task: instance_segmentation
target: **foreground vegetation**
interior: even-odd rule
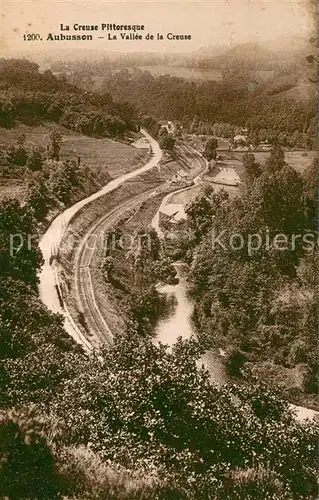
[[[193,237],[192,245],[187,255],[191,268],[191,292],[196,302],[195,319],[203,340],[229,349],[229,369],[232,375],[249,378],[251,371],[262,379],[281,386],[293,400],[315,402],[314,395],[317,391],[318,366],[316,357],[317,333],[317,304],[318,290],[316,211],[318,162],[314,162],[313,166],[302,176],[285,163],[283,151],[279,148],[275,148],[263,168],[256,162],[253,155],[249,154],[244,158],[245,174],[245,184],[243,196],[230,201],[226,192],[215,193],[209,187],[186,207],[189,228]]]
[[[155,346],[149,337],[141,334],[141,323],[132,319],[125,333],[118,335],[111,350],[101,352],[102,357],[88,356],[63,331],[62,318],[49,312],[39,301],[36,290],[36,273],[42,263],[36,240],[32,249],[24,248],[11,259],[7,248],[8,234],[20,227],[37,233],[37,225],[31,209],[26,229],[26,209],[14,207],[14,217],[4,202],[1,208],[5,223],[1,226],[2,244],[1,258],[6,259],[0,282],[1,317],[0,403],[2,410],[0,427],[1,477],[1,495],[11,498],[125,498],[168,499],[271,498],[275,495],[279,499],[316,498],[317,487],[316,478],[318,429],[316,424],[299,423],[280,394],[254,381],[246,386],[232,384],[219,389],[211,385],[208,373],[195,362],[207,345],[201,341],[179,341],[170,352],[163,346]],[[208,288],[211,280],[221,275],[210,272],[225,257],[221,256],[205,264],[211,256],[202,252],[210,227],[205,212],[192,211],[189,206],[188,213],[197,237],[189,256],[193,261],[194,286],[205,292],[198,295],[197,316],[200,329],[204,331],[210,309],[207,305],[215,292]],[[221,301],[219,315],[227,306],[227,300],[248,300],[243,294],[246,281],[238,277],[251,266],[242,254],[240,267],[236,271],[237,284],[222,292],[215,286]],[[271,280],[277,286],[275,270],[285,285],[294,275],[294,260],[275,253],[273,260]],[[136,284],[152,283],[164,278],[163,261],[156,276],[157,264],[150,266],[153,276],[145,275],[140,267],[141,257],[134,250],[131,254]],[[243,307],[239,308],[240,316],[233,316],[237,309],[230,309],[224,319],[229,321],[232,339],[237,339],[249,318],[252,326],[254,320]],[[295,189],[291,202],[297,211],[292,213],[290,223],[296,224],[296,215],[311,217],[313,208],[310,182],[306,214],[300,213],[296,198],[299,191]],[[278,163],[272,174],[300,182],[298,175]],[[259,186],[258,182],[268,177],[265,172],[247,188],[247,198]],[[229,206],[216,211],[216,218],[228,216]],[[221,197],[206,193],[206,200],[214,199],[215,209]],[[253,327],[246,329],[245,343],[251,342]],[[112,266],[106,266],[107,279],[112,279]],[[260,292],[249,298],[251,306],[260,296]],[[290,325],[289,331],[292,336],[299,326]],[[247,217],[233,220],[250,221],[251,213],[247,211]],[[304,343],[312,339],[310,329]],[[174,277],[167,266],[168,276]],[[205,317],[206,323],[198,320]]]
[[[1,476],[1,494],[14,498],[59,498],[62,494],[77,498],[162,498],[270,498],[273,493],[279,498],[316,498],[315,468],[317,463],[317,433],[315,425],[298,423],[278,395],[257,385],[247,388],[232,386],[218,390],[211,386],[207,372],[196,367],[196,361],[201,351],[196,342],[179,342],[170,354],[163,346],[156,347],[149,339],[142,339],[136,332],[117,338],[109,351],[102,353],[103,359],[87,358],[64,333],[60,319],[45,310],[32,291],[20,282],[2,281],[1,333],[4,340],[1,356],[1,407],[15,409],[15,416],[6,410],[2,413],[0,438],[2,459]],[[41,477],[41,481],[35,482],[33,477]],[[32,412],[26,409],[33,403]]]

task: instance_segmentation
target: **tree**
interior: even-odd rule
[[[175,141],[174,137],[170,134],[169,133],[165,134],[166,133],[161,133],[159,137],[159,144],[161,148],[162,149],[170,151],[173,151],[175,145]],[[165,130],[167,129],[163,129],[161,130]]]
[[[30,154],[29,152],[28,158],[26,164],[29,169],[33,171],[37,171],[41,170],[43,165],[43,161],[42,156],[39,150],[35,149],[34,148]]]
[[[135,232],[133,244],[126,256],[127,260],[131,263],[134,275],[134,280],[135,284],[148,289],[149,287],[153,288],[159,286],[159,282],[165,282],[166,278],[171,283],[176,274],[176,272],[170,261],[161,255],[161,245],[156,232],[153,228],[147,231],[141,230]]]
[[[255,157],[253,154],[249,153],[245,153],[243,156],[242,160],[245,170],[245,174],[246,182],[250,184],[251,183],[261,175],[262,171],[260,164],[256,162]]]
[[[24,133],[20,133],[17,138],[17,145],[23,147],[25,143],[26,137]]]
[[[303,176],[304,178],[304,187],[306,210],[306,227],[312,230],[316,230],[317,217],[318,209],[318,185],[319,165],[319,161],[317,157],[313,162],[310,168],[307,169]]]
[[[114,269],[114,260],[111,256],[107,256],[104,260],[102,265],[103,275],[106,281],[111,281],[112,275],[112,273]]]
[[[211,185],[202,189],[199,194],[186,205],[185,212],[187,215],[187,223],[193,239],[193,243],[199,243],[203,236],[211,230],[213,223],[213,218],[224,203],[226,203],[229,197],[226,191],[222,190],[216,193],[215,193]]]
[[[205,158],[209,161],[213,160],[211,159],[216,159],[217,154],[216,150],[218,146],[218,142],[216,138],[210,138],[206,143],[205,148],[203,154]]]
[[[29,184],[28,190],[27,201],[27,205],[31,207],[34,213],[34,216],[37,221],[43,221],[48,213],[50,208],[50,199],[49,192],[46,181],[43,177],[40,177]]]
[[[37,274],[42,264],[42,256],[38,244],[38,236],[33,213],[28,204],[22,207],[17,200],[4,200],[0,205],[1,222],[0,223],[0,262],[1,276],[21,280],[35,287],[38,280]]]
[[[266,169],[267,169],[272,172],[277,171],[283,168],[285,164],[285,156],[284,151],[282,147],[278,145],[275,145],[272,149],[269,157],[266,161]]]
[[[54,410],[64,420],[75,444],[91,442],[91,448],[108,460],[113,460],[129,468],[134,468],[136,463],[147,469],[164,470],[164,475],[189,498],[230,498],[221,494],[235,471],[239,468],[245,471],[260,467],[277,476],[280,484],[295,498],[316,494],[317,440],[318,428],[314,425],[303,425],[294,420],[288,406],[275,391],[271,391],[256,382],[249,387],[232,385],[219,389],[210,384],[208,372],[196,365],[203,350],[195,340],[185,341],[179,340],[170,351],[162,345],[156,346],[151,339],[143,338],[133,333],[115,338],[113,347],[104,352],[102,366],[92,365],[68,384],[65,392],[59,398]]]
[[[263,175],[259,177],[258,181],[252,189],[251,194],[252,198],[251,203],[256,203],[255,210],[256,215],[260,214],[263,220],[263,225],[275,232],[289,234],[300,231],[304,223],[304,206],[303,181],[301,175],[293,168],[285,164],[281,155],[276,161],[273,156],[266,167],[266,170]]]
[[[72,377],[77,369],[77,352],[81,352],[81,348],[75,344],[63,328],[63,318],[48,311],[37,296],[34,290],[20,281],[15,281],[11,279],[1,279],[0,284],[0,352],[0,405],[3,409],[34,402],[46,404],[52,399],[54,392],[58,390],[65,379]]]
[[[79,171],[77,167],[75,162],[68,160],[58,165],[55,169],[51,171],[50,176],[50,186],[51,190],[60,201],[66,204],[70,204],[72,197],[72,192],[75,186],[79,186],[80,182],[79,175]]]
[[[50,155],[51,159],[53,159],[57,161],[59,161],[59,156],[61,147],[62,137],[59,131],[58,130],[54,130],[50,135]]]
[[[40,500],[59,499],[62,482],[55,470],[55,462],[53,454],[47,443],[43,432],[40,425],[30,414],[26,416],[11,412],[1,412],[0,417],[0,496],[12,499],[25,498],[36,498]]]
[[[174,285],[178,283],[178,278],[176,278],[176,270],[172,264],[170,259],[164,257],[160,259],[155,261],[153,266],[151,267],[151,271],[153,275],[152,280],[154,283],[156,288],[160,287],[167,284]]]
[[[19,166],[23,166],[26,165],[27,159],[28,157],[27,152],[23,145],[19,144],[16,146],[11,146],[8,150],[7,152],[8,160],[12,163]]]

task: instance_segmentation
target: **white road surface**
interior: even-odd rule
[[[141,132],[151,145],[153,150],[153,155],[147,164],[140,168],[128,173],[114,179],[100,190],[70,207],[55,218],[41,240],[39,245],[43,255],[44,260],[44,264],[39,275],[39,295],[42,301],[52,312],[64,314],[65,320],[65,328],[68,333],[88,351],[92,349],[90,344],[74,322],[65,305],[61,306],[57,290],[59,286],[57,270],[52,256],[57,255],[62,239],[68,225],[73,217],[82,207],[104,195],[111,192],[126,181],[151,169],[159,162],[162,156],[162,152],[158,144],[143,128]]]

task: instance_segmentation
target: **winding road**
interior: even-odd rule
[[[123,217],[127,211],[134,209],[144,201],[158,193],[158,188],[153,188],[126,201],[112,210],[103,215],[89,230],[82,239],[75,254],[74,269],[75,292],[77,303],[77,310],[81,311],[83,319],[85,317],[85,325],[90,336],[90,344],[97,349],[103,343],[109,344],[112,340],[112,333],[103,316],[96,299],[94,290],[95,288],[93,281],[91,270],[91,264],[93,255],[97,248],[95,244],[101,244],[101,237],[110,227],[114,227],[115,223]],[[203,172],[206,168],[206,163],[197,152],[187,145],[181,145],[182,154],[192,160],[192,167]],[[201,174],[193,180],[198,183]],[[94,242],[94,245],[89,244],[90,240]]]
[[[53,312],[62,314],[65,317],[64,326],[66,330],[77,342],[81,344],[86,351],[92,350],[93,346],[91,342],[86,338],[74,321],[66,305],[63,300],[55,260],[58,250],[67,227],[73,217],[81,208],[108,193],[110,193],[126,181],[146,172],[154,167],[160,160],[162,156],[162,152],[157,142],[142,128],[141,132],[151,145],[153,150],[153,155],[147,164],[133,171],[118,177],[114,179],[100,190],[88,197],[78,202],[63,212],[55,218],[42,238],[39,245],[44,259],[44,264],[39,275],[39,296],[43,303]]]
[[[42,301],[52,312],[58,312],[64,316],[64,326],[67,332],[88,352],[96,348],[102,343],[110,343],[112,339],[112,333],[96,303],[90,269],[90,265],[95,248],[87,244],[90,238],[97,235],[108,227],[114,224],[123,214],[148,198],[157,194],[157,189],[152,189],[132,198],[101,217],[89,230],[82,239],[75,255],[75,287],[79,310],[83,312],[90,331],[90,340],[80,329],[72,317],[62,297],[56,261],[59,247],[66,230],[73,216],[83,207],[104,195],[113,191],[126,181],[151,169],[160,161],[162,154],[158,144],[145,130],[141,130],[142,134],[146,137],[152,146],[154,155],[146,165],[129,173],[114,179],[100,190],[92,195],[80,201],[57,216],[41,239],[40,246],[44,260],[44,264],[39,275],[39,294]],[[307,408],[291,405],[295,409],[298,419],[312,418],[319,413]],[[203,158],[192,147],[186,146],[182,148],[186,155],[191,155],[196,162],[203,164]],[[161,206],[166,204],[172,192],[164,198]],[[151,224],[158,228],[157,214]],[[195,184],[206,170],[202,170],[201,174],[194,179]],[[185,188],[176,191],[176,192],[185,191]]]

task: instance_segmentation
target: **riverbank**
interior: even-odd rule
[[[108,209],[111,213],[118,211],[118,204],[125,200],[130,205],[129,200],[135,193],[146,192],[160,184],[165,182],[165,172],[177,168],[173,162],[166,162],[165,169],[160,169],[159,165],[162,153],[156,141],[143,130],[143,134],[152,145],[154,154],[146,165],[134,171],[112,180],[109,184],[89,197],[82,200],[58,216],[52,223],[40,242],[40,246],[45,259],[44,265],[41,272],[39,289],[40,295],[45,304],[53,311],[62,313],[65,318],[65,327],[69,334],[78,342],[92,345],[92,337],[91,330],[82,319],[86,317],[85,306],[81,305],[81,301],[78,295],[78,288],[71,285],[83,278],[69,276],[70,263],[73,257],[72,252],[77,246],[81,245],[82,238],[96,219],[106,212],[106,223],[108,223]],[[90,275],[86,281],[92,291],[86,290],[85,295],[92,295],[92,304],[97,314],[102,320],[102,316],[98,308],[94,295],[94,289]],[[62,240],[66,234],[71,235],[71,242],[67,239],[62,252],[60,247]],[[122,207],[120,217],[124,214],[128,207]],[[70,224],[71,219],[79,226],[74,228]],[[147,176],[147,172],[152,170],[151,177]],[[70,305],[67,302],[67,297],[71,297]],[[75,275],[79,274],[79,270],[75,268]],[[66,247],[66,257],[62,256]],[[65,264],[66,272],[61,265]],[[75,288],[74,293],[68,293]],[[172,189],[169,184],[168,190]],[[118,193],[118,189],[123,192]]]
[[[100,230],[111,235],[108,255],[112,260],[112,280],[105,280],[101,267],[106,254],[107,247],[100,245],[96,245],[90,261],[90,277],[94,291],[95,300],[98,308],[114,335],[118,334],[125,330],[129,315],[127,309],[134,287],[134,279],[131,266],[126,259],[130,248],[114,248],[112,241],[112,236],[123,237],[123,241],[132,241],[133,236],[139,231],[146,233],[151,227],[150,222],[158,211],[163,199],[169,196],[176,188],[170,184],[161,182],[164,173],[163,168],[159,179],[157,169],[155,168],[140,178],[135,179],[133,183],[127,183],[116,191],[100,199],[91,206],[87,207],[74,218],[71,226],[65,235],[60,254],[61,263],[68,288],[65,300],[72,314],[76,318],[81,310],[75,288],[75,278],[73,270],[76,256],[72,241],[74,234],[78,234],[80,239],[104,213],[111,212],[116,208],[117,215],[110,223],[106,220]],[[123,202],[132,200],[145,191],[145,199],[140,198],[130,206],[118,209]],[[169,177],[169,169],[166,165],[167,175]],[[149,193],[150,189],[154,191]]]
[[[74,321],[63,301],[56,258],[62,239],[71,220],[82,208],[90,204],[104,195],[113,191],[126,181],[144,173],[153,168],[161,158],[162,153],[157,143],[144,129],[140,132],[152,143],[154,154],[146,164],[136,170],[118,177],[105,186],[100,190],[73,205],[55,218],[43,236],[39,245],[43,255],[44,261],[39,277],[39,295],[41,300],[51,311],[63,314],[65,320],[64,325],[67,332],[78,342],[87,348],[89,343]]]
[[[179,276],[180,280],[177,286],[166,286],[159,290],[168,305],[166,312],[159,317],[154,331],[156,340],[170,345],[174,344],[179,336],[185,339],[191,338],[192,336],[197,337],[197,331],[192,319],[195,305],[191,302],[187,292],[187,270],[181,273],[184,264],[180,262],[176,265],[179,272]],[[227,345],[222,345],[223,349],[216,350],[212,349],[206,352],[201,358],[200,363],[206,367],[209,372],[212,383],[219,385],[229,382],[246,383],[250,381],[232,377],[227,373],[226,364],[228,358],[228,354],[231,350],[231,346]],[[318,407],[312,404],[305,394],[303,399],[299,399],[285,395],[285,398],[292,402],[291,407],[295,410],[298,420],[303,420],[307,418],[314,418],[318,413]],[[159,221],[159,212],[153,217],[152,224],[161,239],[165,237]],[[184,191],[178,190],[175,194],[165,197],[162,202],[160,208],[178,195]],[[273,387],[278,384],[271,384],[268,386]],[[301,407],[301,401],[305,404]]]

